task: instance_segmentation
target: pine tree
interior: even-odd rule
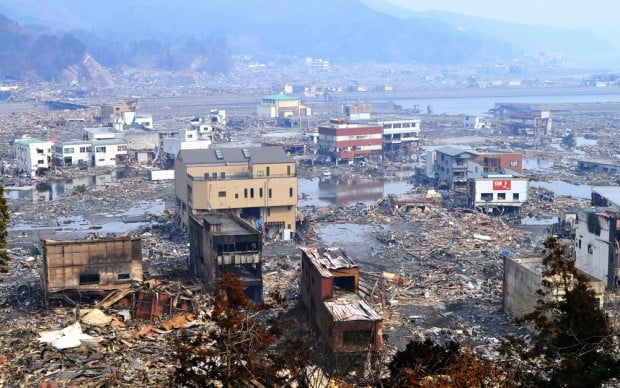
[[[220,277],[218,290],[216,293],[211,316],[214,326],[205,333],[193,338],[184,337],[174,342],[180,366],[175,372],[174,383],[184,386],[208,386],[219,383],[227,387],[240,387],[254,381],[267,386],[281,386],[301,376],[308,357],[304,341],[298,338],[287,338],[278,318],[279,313],[285,310],[286,300],[277,294],[271,294],[272,304],[254,304],[245,295],[241,281],[232,274],[225,272]]]
[[[545,242],[546,254],[543,261],[544,266],[542,287],[538,292],[540,297],[534,310],[517,321],[533,325],[535,336],[530,346],[521,339],[513,338],[504,345],[504,352],[516,354],[528,363],[530,372],[525,376],[535,384],[553,387],[593,387],[614,378],[620,378],[620,356],[618,352],[618,341],[605,314],[599,307],[599,303],[586,275],[578,271],[572,258],[567,257],[556,238],[551,237]]]
[[[8,253],[8,247],[7,242],[8,234],[9,212],[5,197],[4,196],[4,189],[3,185],[0,185],[0,273],[4,273],[8,272],[8,267],[11,259]]]

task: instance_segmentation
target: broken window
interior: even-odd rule
[[[80,285],[99,284],[100,278],[99,274],[80,274],[79,277],[79,283]]]
[[[121,274],[117,274],[117,279],[120,280],[129,280],[130,278],[130,274],[128,273],[123,273]]]
[[[106,151],[106,147],[104,146],[97,146],[99,147],[95,147],[95,152],[100,153],[105,153]]]
[[[481,200],[488,201],[494,200],[493,199],[493,194],[491,193],[481,193]]]
[[[353,331],[343,331],[343,341],[344,345],[348,345],[367,344],[374,342],[374,336],[372,330],[357,330]]]
[[[355,292],[355,277],[353,276],[348,276],[344,277],[335,277],[333,281],[334,288],[335,287],[345,291]]]
[[[506,200],[506,193],[498,193],[498,200]]]

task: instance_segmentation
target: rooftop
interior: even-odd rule
[[[338,248],[329,248],[321,249],[314,247],[307,247],[302,249],[323,277],[333,277],[330,271],[335,270],[351,268],[358,268],[357,264],[350,259],[342,249]]]
[[[246,224],[241,221],[237,220],[226,214],[211,214],[203,216],[203,220],[207,223],[211,225],[219,225],[221,230],[217,231],[210,230],[212,234],[227,235],[240,235],[245,234],[249,235],[254,234],[258,234],[258,230],[254,231]]]
[[[104,139],[92,140],[91,143],[96,146],[103,145],[126,145],[127,143],[128,142],[124,139],[117,138],[114,138],[110,139]]]
[[[299,100],[299,98],[297,97],[291,96],[281,93],[280,94],[276,94],[262,97],[263,99],[276,100]]]
[[[464,153],[468,153],[474,155],[478,155],[478,153],[470,149],[464,149],[452,146],[442,146],[444,147],[437,148],[436,151],[450,156],[456,156],[460,155]]]
[[[251,162],[255,164],[272,163],[293,163],[294,161],[284,150],[281,146],[270,146],[266,147],[230,148],[208,149],[186,149],[179,152],[178,159],[182,160],[186,165],[219,165],[229,163],[237,164]]]
[[[356,294],[350,293],[345,296],[340,297],[329,300],[323,302],[335,322],[352,321],[380,321],[383,319],[362,299]]]
[[[15,144],[27,145],[39,143],[50,143],[50,142],[46,140],[42,140],[37,138],[21,138],[15,140]]]

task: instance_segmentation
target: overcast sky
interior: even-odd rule
[[[390,2],[416,11],[439,10],[508,21],[525,24],[539,24],[565,28],[586,28],[607,38],[617,40],[620,33],[620,1],[614,0],[479,0],[385,0]]]

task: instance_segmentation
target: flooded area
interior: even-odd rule
[[[373,178],[353,179],[329,177],[320,177],[308,179],[298,179],[299,206],[329,206],[362,203],[366,205],[370,205],[379,199],[391,194],[404,194],[413,188],[413,186],[406,177],[389,178]]]

